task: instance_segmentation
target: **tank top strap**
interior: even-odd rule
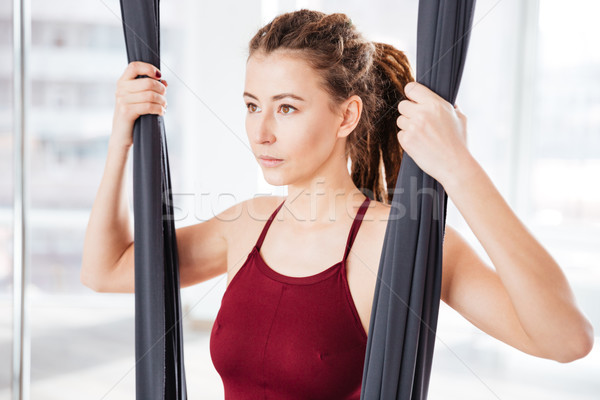
[[[343,257],[343,261],[345,262],[349,254],[349,253],[359,229],[370,202],[370,198],[366,197],[358,210],[350,230],[345,248],[344,256]]]
[[[359,209],[355,217],[348,236],[347,240],[344,254],[343,259],[345,261],[348,255],[361,224],[364,216],[368,208],[370,202],[370,198],[366,197]],[[256,246],[259,250],[261,247],[267,232],[275,216],[281,208],[285,202],[285,199],[272,213],[267,221],[264,226],[258,239],[256,243]]]
[[[281,208],[285,202],[285,199],[273,212],[270,216],[268,220],[265,224],[255,246],[259,249],[261,247],[265,237],[268,229],[272,222],[275,216]]]

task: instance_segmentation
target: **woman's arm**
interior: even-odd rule
[[[570,287],[561,269],[550,255],[531,234],[511,210],[485,172],[466,148],[467,120],[463,113],[421,83],[411,82],[405,86],[406,100],[399,101],[398,138],[402,147],[424,171],[441,183],[452,200],[493,262],[496,272],[487,267],[469,246],[452,229],[447,232],[448,240],[444,244],[442,290],[447,303],[480,328],[514,346],[532,354],[565,362],[580,358],[589,353],[593,344],[593,327],[577,307]]]
[[[127,158],[128,149],[111,143],[109,149],[105,170],[90,216],[85,237],[81,272],[81,280],[83,284],[98,292],[127,293],[134,293],[134,252],[135,248],[131,229],[128,203],[124,185],[124,168]],[[207,221],[176,229],[176,234],[181,288],[202,282],[227,272],[227,231],[237,219],[249,202],[244,201],[229,208]]]
[[[152,64],[136,61],[128,64],[117,83],[115,95],[115,106],[105,168],[92,208],[85,235],[80,276],[82,283],[98,291],[124,291],[133,292],[133,268],[119,268],[119,277],[115,279],[115,267],[125,256],[133,253],[133,235],[130,223],[129,208],[125,188],[125,169],[130,149],[133,143],[133,129],[136,119],[140,116],[146,114],[164,115],[166,104],[166,81],[154,79],[161,75]],[[149,77],[135,79],[144,75]]]
[[[115,280],[111,273],[118,262],[128,249],[133,246],[133,234],[130,223],[129,206],[125,188],[125,168],[130,147],[117,145],[110,141],[104,172],[90,215],[85,235],[82,258],[82,265],[80,277],[83,284],[97,291],[112,291],[133,292],[133,268],[125,269],[122,278]]]
[[[560,267],[551,256],[532,235],[512,211],[481,166],[472,156],[461,159],[460,166],[442,184],[452,200],[489,256],[508,295],[524,331],[542,356],[564,362],[572,361],[588,354],[592,347],[594,338],[592,325],[577,307],[573,293]],[[484,303],[499,304],[502,300],[498,290],[491,290],[492,280],[474,279],[479,272],[471,271],[466,275],[468,267],[462,268],[456,265],[448,298],[463,299],[462,304],[453,304],[453,308],[461,309],[468,314],[476,314]],[[480,298],[451,293],[456,289],[466,287],[470,278],[472,284],[490,285],[490,290],[479,288]],[[501,319],[507,316],[490,315],[488,308],[488,319]],[[519,332],[515,329],[515,337]]]

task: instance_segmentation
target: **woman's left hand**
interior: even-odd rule
[[[459,172],[461,167],[471,156],[466,144],[467,132],[467,118],[457,107],[452,105],[427,87],[417,82],[409,82],[404,89],[407,99],[399,102],[398,109],[401,114],[397,120],[397,125],[401,130],[397,133],[400,144],[421,169],[443,185],[446,180],[454,174]]]

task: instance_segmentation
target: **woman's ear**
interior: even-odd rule
[[[363,106],[362,99],[357,95],[352,95],[341,105],[342,117],[343,117],[342,122],[340,126],[338,136],[341,137],[347,137],[355,128],[359,122],[362,111]]]

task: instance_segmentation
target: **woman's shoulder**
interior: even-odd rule
[[[260,224],[264,224],[279,205],[285,200],[286,196],[274,196],[264,195],[254,197],[245,201],[245,205],[243,211],[245,215],[252,223],[257,222]]]

